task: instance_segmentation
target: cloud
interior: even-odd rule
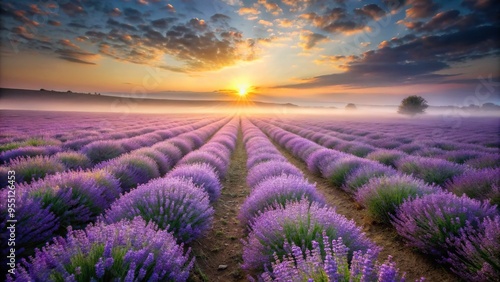
[[[354,13],[361,16],[366,17],[368,17],[374,20],[377,20],[381,18],[386,15],[386,11],[385,11],[376,4],[367,4],[369,5],[365,5],[361,8],[358,8],[354,9]]]
[[[221,23],[227,23],[231,18],[228,16],[224,14],[216,13],[210,17],[210,19],[212,22]]]
[[[310,31],[303,31],[300,35],[300,41],[299,46],[300,46],[305,50],[309,50],[316,46],[319,43],[324,42],[329,40],[328,37],[318,33],[314,33]]]
[[[374,14],[374,10],[370,10],[370,8],[366,8],[365,10],[359,10],[357,14],[362,17],[356,18],[351,15],[343,8],[337,8],[328,9],[324,14],[318,14],[314,12],[307,13],[300,15],[300,18],[306,20],[314,26],[323,30],[329,33],[344,33],[348,34],[361,31],[366,28],[366,24],[369,18],[371,19],[372,15],[368,11]]]
[[[109,14],[111,15],[109,16],[117,17],[122,15],[122,13],[120,9],[118,8],[113,8]]]
[[[70,62],[83,64],[92,65],[97,65],[94,61],[98,59],[100,55],[80,50],[64,49],[57,49],[54,53],[59,54],[59,58]]]
[[[256,15],[260,14],[260,11],[254,7],[243,7],[239,9],[238,12],[239,15]]]
[[[106,22],[109,27],[114,28],[121,30],[133,31],[137,31],[137,28],[132,25],[124,23],[121,23],[111,18],[109,18],[107,22]]]
[[[74,48],[75,49],[79,49],[79,47],[73,43],[68,39],[62,39],[58,41],[58,43],[66,47]]]
[[[410,8],[406,10],[406,17],[412,19],[426,18],[432,16],[438,11],[439,5],[438,5],[431,0],[410,0],[406,3],[412,6]]]
[[[281,18],[283,19],[276,19],[275,21],[277,22],[278,26],[286,28],[289,28],[293,26],[294,22],[292,20],[285,18]]]
[[[436,74],[436,72],[450,69],[453,64],[486,57],[500,55],[500,51],[498,47],[497,36],[500,31],[500,27],[488,26],[481,26],[446,34],[418,37],[396,38],[385,44],[380,49],[368,51],[357,57],[351,57],[341,66],[346,72],[319,76],[305,82],[296,84],[280,86],[286,88],[306,88],[337,85],[346,85],[360,88],[376,86],[407,85],[427,83],[445,83],[447,79],[451,78],[455,75]],[[339,61],[347,58],[340,56],[335,58]]]
[[[156,28],[163,29],[167,29],[168,26],[173,23],[178,19],[175,18],[163,18],[159,19],[151,21],[151,26],[155,27]]]
[[[139,10],[132,8],[127,7],[127,8],[124,9],[123,14],[126,20],[133,23],[138,23],[143,22],[143,16],[141,12]]]
[[[273,26],[273,23],[269,21],[263,20],[259,20],[258,23],[265,26]]]
[[[47,24],[54,26],[61,26],[61,22],[53,20],[49,20],[48,19]]]
[[[176,11],[173,5],[171,4],[167,4],[165,7],[168,11],[173,13],[174,12]]]
[[[69,16],[75,16],[83,14],[86,14],[86,12],[83,7],[84,6],[79,5],[74,2],[70,1],[67,1],[69,2],[59,4],[59,7]]]
[[[258,4],[262,5],[266,10],[267,12],[272,14],[273,15],[278,15],[282,13],[283,13],[283,11],[279,6],[278,4],[274,3],[268,2],[268,0],[258,0]]]

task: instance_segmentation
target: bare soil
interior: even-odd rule
[[[240,127],[237,142],[226,177],[224,181],[221,196],[213,205],[215,212],[213,226],[210,232],[204,237],[196,241],[191,244],[192,251],[196,258],[196,263],[192,274],[189,281],[247,281],[245,272],[241,269],[240,265],[242,261],[242,246],[241,239],[246,237],[244,230],[239,224],[237,217],[241,206],[249,193],[249,189],[246,183],[247,170],[246,167],[247,156],[242,139],[242,133]],[[224,269],[218,269],[223,265],[228,267]]]

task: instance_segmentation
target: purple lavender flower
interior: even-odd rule
[[[261,215],[255,218],[250,227],[251,231],[244,242],[243,257],[244,262],[242,266],[245,269],[257,269],[261,270],[269,266],[273,260],[273,254],[276,253],[277,257],[281,257],[291,251],[285,246],[285,242],[292,243],[305,249],[312,249],[312,240],[321,241],[323,231],[329,239],[341,237],[343,242],[349,249],[349,253],[348,257],[351,258],[354,251],[361,250],[365,251],[369,249],[377,250],[377,248],[356,225],[354,221],[346,219],[344,216],[337,214],[332,208],[326,207],[316,202],[310,203],[307,199],[303,199],[299,202],[286,203],[286,207],[280,207],[263,212]]]
[[[290,163],[277,160],[274,160],[262,163],[256,165],[249,170],[247,178],[247,185],[253,188],[260,182],[267,178],[284,174],[300,176],[303,176],[302,172],[297,168]]]
[[[125,218],[132,219],[137,216],[140,216],[146,220],[155,222],[161,229],[165,229],[173,233],[178,240],[184,242],[188,242],[198,237],[211,227],[214,211],[210,204],[207,193],[198,187],[189,180],[181,178],[173,178],[169,177],[154,180],[137,188],[126,194],[113,203],[111,207],[106,213],[104,217],[107,223],[117,222]]]
[[[154,146],[152,148],[163,153],[171,162],[172,167],[175,164],[181,159],[183,155],[179,148],[174,145],[170,143],[164,142],[157,144]]]
[[[144,156],[150,158],[157,164],[160,175],[162,176],[165,174],[172,168],[173,164],[172,162],[166,155],[159,151],[152,148],[142,148],[133,152],[132,151],[132,155]]]
[[[476,158],[466,161],[465,164],[474,168],[479,168],[477,169],[484,168],[495,168],[500,167],[500,154],[496,153],[485,153],[480,156]]]
[[[324,198],[317,192],[314,184],[310,184],[306,179],[300,176],[292,175],[279,175],[264,180],[255,187],[249,197],[247,197],[240,210],[239,217],[240,223],[245,226],[251,222],[253,218],[270,207],[285,206],[287,202],[298,201],[302,199],[306,199],[311,202],[317,202],[321,204],[325,203]]]
[[[196,185],[208,193],[209,198],[211,203],[215,201],[220,197],[222,187],[217,174],[215,172],[212,166],[206,163],[195,163],[193,164],[185,164],[176,166],[168,175],[168,177],[174,177],[185,178],[190,180]]]
[[[255,153],[255,152],[251,150],[247,150],[248,152],[252,152],[249,156],[247,162],[247,168],[250,169],[257,165],[258,164],[269,161],[273,160],[276,161],[286,161],[286,158],[283,156],[278,152],[273,153],[263,152],[259,152]]]
[[[64,152],[60,152],[56,154],[55,154],[54,158],[58,160],[65,166],[66,170],[86,169],[91,167],[91,162],[89,158],[84,154],[79,152],[70,151],[66,151]]]
[[[20,183],[25,181],[29,183],[35,180],[57,172],[61,172],[65,170],[64,165],[60,161],[55,158],[46,156],[34,156],[36,157],[24,158],[20,157],[11,161],[9,165],[10,169],[16,172],[16,182]]]
[[[430,184],[434,183],[438,185],[442,185],[448,180],[463,173],[465,169],[463,166],[443,160],[439,159],[408,156],[397,161],[396,167],[402,172],[407,174],[411,174],[416,177],[422,179]]]
[[[85,154],[91,160],[93,164],[96,164],[108,160],[115,158],[127,151],[116,141],[110,141],[104,140],[106,141],[96,141],[88,144],[81,149],[81,152]]]
[[[386,176],[390,176],[394,175],[398,172],[392,168],[386,166],[378,163],[371,163],[362,165],[350,172],[347,176],[344,184],[341,188],[348,193],[355,194],[359,188],[361,188],[364,184],[368,183],[371,179]]]
[[[59,232],[64,233],[67,226],[73,226],[74,229],[82,228],[89,222],[93,220],[107,208],[120,195],[121,191],[118,186],[113,187],[114,189],[108,185],[101,185],[105,177],[104,172],[95,172],[73,171],[51,175],[42,180],[29,184],[22,184],[17,187],[17,192],[19,197],[36,199],[40,201],[43,208],[48,208],[51,212],[57,216],[61,226]]]
[[[24,147],[21,147],[14,149],[6,151],[0,154],[0,162],[4,163],[8,163],[10,161],[20,157],[33,157],[38,156],[51,155],[61,151],[61,147],[51,146],[28,146]]]
[[[447,241],[448,248],[448,252],[443,259],[451,265],[451,270],[457,274],[463,279],[467,281],[494,281],[500,277],[500,216],[496,215],[494,218],[487,217],[481,222],[479,226],[475,226],[468,221],[465,227],[461,229],[458,235],[450,237]]]
[[[385,165],[393,167],[396,167],[396,161],[405,156],[406,154],[402,152],[395,150],[376,150],[367,155],[366,158],[370,160],[376,161]]]
[[[100,169],[104,169],[110,173],[120,181],[120,185],[125,193],[139,184],[145,183],[152,179],[160,176],[157,164],[151,158],[144,156],[132,154],[128,154],[116,159],[100,163],[96,168]]]
[[[66,238],[58,238],[51,244],[36,252],[35,256],[18,267],[18,273],[14,276],[9,276],[7,281],[49,281],[53,280],[68,281],[87,281],[98,280],[109,281],[130,279],[136,281],[186,281],[195,259],[189,259],[189,250],[184,254],[183,245],[178,245],[174,237],[166,231],[160,230],[152,223],[147,224],[142,218],[138,217],[130,221],[123,221],[109,225],[99,222],[94,225],[90,225],[84,230],[74,231],[70,229]]]
[[[463,174],[455,177],[450,181],[446,183],[445,188],[455,194],[459,195],[465,194],[473,199],[484,200],[488,200],[492,204],[494,204],[500,207],[500,168],[488,168],[490,169],[474,170],[468,170]]]
[[[331,184],[335,186],[340,187],[344,184],[347,176],[356,169],[364,165],[369,165],[373,163],[368,160],[353,156],[347,156],[335,160],[322,169],[321,170],[323,177],[328,179]]]
[[[223,179],[227,170],[228,166],[227,161],[221,159],[214,154],[209,152],[204,151],[203,149],[199,149],[190,153],[183,158],[179,163],[180,164],[206,163],[213,167],[219,178]]]
[[[15,235],[16,251],[15,253],[17,261],[32,254],[35,248],[40,247],[51,239],[59,228],[59,220],[49,209],[49,207],[43,207],[40,200],[24,196],[17,195],[16,212]],[[9,260],[7,256],[11,247],[8,246],[10,235],[10,229],[7,229],[11,223],[7,223],[8,215],[8,211],[7,207],[8,201],[6,188],[0,192],[0,256],[0,270],[2,274],[7,273],[7,264]]]
[[[423,180],[417,179],[407,175],[395,175],[389,177],[373,178],[356,192],[356,201],[360,204],[365,207],[372,218],[380,222],[389,223],[390,221],[390,215],[393,215],[398,207],[402,204],[404,200],[413,198],[427,194],[441,192],[440,188],[426,184]]]
[[[473,227],[478,227],[481,220],[485,218],[494,216],[498,213],[495,206],[491,206],[489,203],[471,199],[466,196],[459,197],[451,193],[443,192],[441,193],[430,194],[411,200],[407,200],[397,209],[396,214],[392,219],[392,223],[399,234],[406,240],[409,245],[417,248],[423,252],[440,257],[446,254],[448,250],[445,244],[447,239],[459,234],[461,228],[465,227],[468,221]]]
[[[332,162],[341,157],[343,157],[347,155],[341,152],[329,149],[321,149],[316,151],[309,156],[306,161],[307,166],[309,171],[315,174],[320,174],[322,168],[324,168],[328,166],[328,164]]]

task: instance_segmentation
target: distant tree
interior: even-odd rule
[[[346,105],[345,108],[347,110],[356,110],[357,108],[355,104],[351,103],[350,103]]]
[[[412,95],[402,100],[397,113],[413,116],[417,114],[419,114],[424,113],[425,109],[429,107],[426,100],[420,96]]]
[[[481,108],[484,110],[491,111],[500,110],[500,106],[497,105],[493,103],[484,103]]]
[[[40,91],[47,91],[43,88],[41,88]]]

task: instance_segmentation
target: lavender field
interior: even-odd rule
[[[368,118],[360,116],[274,115],[119,114],[21,111],[1,111],[0,116],[0,159],[1,273],[7,281],[286,281],[466,281],[497,281],[500,276],[500,123],[497,117],[469,117],[452,124],[437,115],[411,119]]]

